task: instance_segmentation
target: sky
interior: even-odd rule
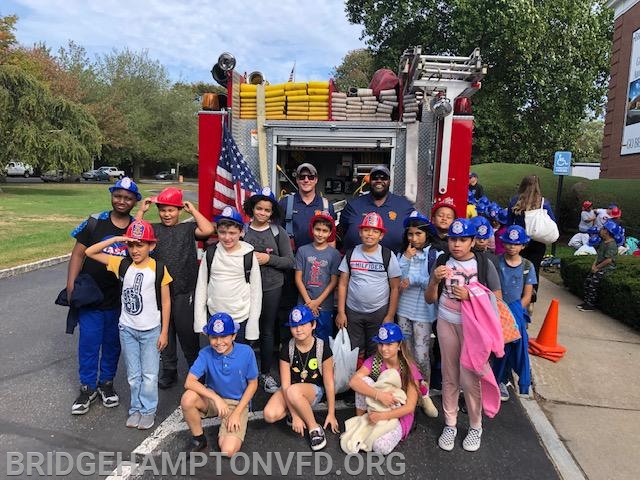
[[[332,70],[350,50],[366,46],[360,38],[362,27],[348,24],[343,0],[166,0],[0,0],[0,17],[14,14],[19,17],[15,30],[18,43],[28,47],[43,41],[54,53],[71,40],[85,48],[90,58],[126,48],[136,52],[147,51],[149,58],[160,62],[166,68],[171,81],[215,83],[209,71],[223,51],[231,52],[237,59],[236,69],[239,73],[261,71],[270,83],[286,82],[295,63],[295,81],[327,80]]]

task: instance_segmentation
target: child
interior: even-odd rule
[[[436,230],[437,235],[434,236],[431,246],[442,252],[447,252],[448,245],[447,242],[447,235],[449,227],[456,217],[456,208],[452,201],[442,201],[437,203],[432,207],[431,214],[431,220]]]
[[[372,212],[365,215],[359,227],[360,236],[362,243],[346,253],[339,267],[341,273],[338,288],[338,313],[335,320],[338,328],[346,327],[353,347],[359,347],[359,357],[366,358],[375,353],[375,343],[371,340],[381,324],[393,322],[397,307],[401,272],[396,258],[389,249],[378,244],[386,231],[379,213]]]
[[[419,394],[419,383],[423,378],[412,356],[399,326],[393,323],[384,323],[379,327],[377,335],[372,339],[377,345],[377,350],[374,356],[368,357],[350,380],[349,385],[356,393],[356,415],[361,416],[367,413],[369,422],[375,424],[383,420],[398,419],[399,421],[395,428],[375,440],[372,445],[372,451],[385,455],[389,454],[401,440],[405,440],[411,431],[414,419],[414,414]],[[406,394],[406,403],[399,405],[398,400],[392,392],[379,390],[372,386],[381,374],[389,369],[394,369],[400,373],[402,391]],[[370,398],[391,409],[385,411],[367,411]],[[345,436],[349,433],[347,429]]]
[[[335,241],[336,230],[335,223],[332,217],[326,213],[318,213],[311,220],[309,228],[314,243],[301,246],[296,253],[295,266],[295,281],[299,294],[299,302],[310,308],[317,320],[315,335],[327,344],[333,331],[334,311],[334,291],[338,282],[339,268],[341,257],[338,251],[328,243]]]
[[[597,256],[592,265],[591,269],[586,278],[584,284],[584,302],[576,307],[582,311],[594,311],[598,305],[599,285],[604,275],[616,269],[615,257],[618,255],[618,249],[615,237],[621,238],[624,244],[624,229],[617,224],[612,220],[607,220],[600,230],[600,236],[602,240],[597,249]]]
[[[212,315],[202,332],[208,336],[209,346],[203,348],[191,368],[185,382],[185,390],[181,400],[181,406],[185,421],[188,425],[193,437],[191,441],[189,452],[203,452],[207,450],[208,443],[202,427],[202,418],[217,417],[221,418],[218,440],[219,450],[230,457],[239,452],[246,435],[248,420],[249,403],[258,388],[258,372],[255,354],[250,346],[235,342],[240,327],[229,314],[220,312]],[[198,380],[205,375],[204,385]]]
[[[496,218],[499,225],[497,229],[494,234],[495,242],[495,255],[501,255],[505,253],[505,249],[503,244],[500,238],[505,232],[507,228],[508,220],[508,209],[504,208],[500,209]]]
[[[461,366],[461,354],[463,338],[462,319],[462,302],[471,299],[467,285],[473,283],[481,283],[494,292],[496,296],[501,297],[499,279],[495,267],[483,254],[472,250],[476,231],[472,223],[466,219],[458,218],[451,225],[448,236],[450,254],[440,256],[432,273],[424,297],[429,304],[438,301],[437,330],[442,359],[443,391],[442,391],[445,426],[437,444],[444,450],[449,452],[453,449],[457,432],[457,419],[459,388],[463,388],[466,406],[468,410],[470,427],[467,435],[463,442],[463,448],[468,451],[476,451],[480,446],[482,431],[482,406],[479,375]],[[486,359],[481,359],[479,363],[488,362],[488,348]],[[497,403],[496,412],[499,407],[499,397],[496,397]],[[495,384],[496,394],[498,389]]]
[[[501,210],[502,210],[499,204],[495,202],[491,202],[487,211],[485,215],[489,221],[491,226],[490,235],[487,239],[488,240],[487,249],[489,252],[494,253],[496,248],[495,241],[495,233],[500,227],[500,223],[498,219]],[[476,247],[478,247],[477,242],[479,237],[476,237]]]
[[[505,247],[505,253],[499,257],[499,265],[498,269],[503,299],[509,307],[515,318],[522,336],[521,340],[505,345],[505,357],[494,359],[492,367],[499,385],[501,400],[508,401],[510,396],[507,386],[512,369],[517,371],[521,395],[529,394],[530,380],[530,371],[528,355],[528,337],[526,331],[526,325],[530,321],[527,310],[532,298],[534,286],[537,282],[533,266],[529,260],[521,257],[520,253],[526,246],[530,239],[524,228],[517,225],[511,225],[500,238]]]
[[[316,324],[316,319],[311,309],[304,305],[298,305],[291,311],[287,325],[291,329],[292,339],[280,350],[280,373],[282,388],[271,397],[264,409],[264,418],[267,423],[273,423],[286,417],[293,431],[303,436],[304,430],[308,428],[310,446],[313,451],[321,450],[326,444],[325,430],[329,424],[334,434],[340,431],[335,414],[334,368],[332,354],[329,344],[312,334]],[[312,409],[322,398],[326,391],[328,413],[323,426],[317,423]]]
[[[137,219],[142,219],[152,203],[157,205],[160,223],[154,223],[153,227],[159,241],[153,257],[165,263],[174,280],[171,285],[171,309],[167,347],[161,354],[162,367],[158,382],[160,389],[168,389],[177,382],[177,349],[176,334],[188,366],[192,365],[200,350],[198,334],[193,331],[193,298],[197,279],[198,263],[196,241],[203,241],[213,234],[213,225],[188,201],[183,201],[183,193],[179,188],[168,187],[155,197],[145,198],[137,214]],[[194,222],[180,222],[180,215],[183,210],[193,216]]]
[[[498,270],[498,257],[493,252],[489,245],[493,242],[495,247],[494,234],[494,229],[492,226],[491,221],[483,216],[477,216],[470,220],[476,229],[476,233],[474,251],[483,252],[492,262]]]
[[[277,324],[278,311],[286,272],[292,269],[294,264],[294,258],[289,238],[285,229],[279,225],[282,216],[279,205],[269,187],[264,187],[260,194],[254,194],[246,200],[243,206],[246,215],[250,217],[251,221],[245,228],[244,241],[253,246],[255,255],[260,267],[262,288],[262,302],[259,322],[260,338],[260,382],[267,393],[271,394],[276,392],[280,386],[271,374],[276,331],[280,328]]]
[[[107,265],[107,270],[113,272],[122,282],[122,309],[119,321],[120,341],[124,354],[131,393],[131,404],[126,426],[142,430],[149,429],[153,426],[158,403],[158,378],[160,353],[167,345],[171,302],[169,284],[172,280],[165,266],[149,257],[150,251],[154,249],[157,241],[151,224],[143,220],[137,220],[130,224],[125,236],[111,237],[88,248],[85,253],[90,258]],[[116,242],[127,242],[128,253],[132,260],[129,267],[121,271],[121,264],[125,259],[100,252]],[[158,283],[158,272],[160,266],[162,278]],[[158,285],[160,285],[160,302],[158,302]]]
[[[201,332],[204,327],[211,312],[225,311],[241,326],[236,335],[236,341],[242,343],[248,340],[257,340],[259,336],[259,320],[262,302],[262,288],[260,268],[253,246],[240,240],[244,226],[242,217],[235,208],[228,206],[215,219],[219,241],[217,245],[212,245],[200,264],[196,286],[194,302],[194,332]]]
[[[429,234],[434,234],[435,230],[430,221],[415,210],[411,215],[404,220],[405,231],[403,241],[403,252],[397,256],[402,274],[402,279],[400,283],[400,294],[397,312],[398,322],[405,340],[420,369],[423,379],[420,385],[421,402],[424,412],[430,417],[437,417],[438,412],[429,395],[429,380],[431,375],[430,352],[432,327],[436,317],[435,306],[426,303],[424,297],[424,291],[429,281],[429,272],[434,265],[437,257],[442,252],[437,252],[429,243]]]

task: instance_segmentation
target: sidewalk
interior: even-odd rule
[[[529,335],[533,338],[537,337],[552,298],[559,299],[558,343],[568,348],[564,358],[556,363],[531,355],[533,383],[537,401],[565,445],[589,480],[629,480],[638,478],[640,434],[640,384],[637,380],[640,366],[640,334],[618,321],[598,312],[582,312],[574,308],[581,300],[543,277],[540,282],[539,297]]]

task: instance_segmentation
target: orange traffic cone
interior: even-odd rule
[[[557,343],[558,317],[558,313],[559,303],[557,299],[552,299],[551,303],[542,326],[536,339],[529,339],[529,353],[556,362],[560,360],[564,355],[566,351],[565,347]]]

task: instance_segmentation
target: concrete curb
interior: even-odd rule
[[[34,262],[10,268],[0,270],[0,279],[6,278],[44,268],[68,261],[71,255],[70,253],[61,256],[55,257]]]

